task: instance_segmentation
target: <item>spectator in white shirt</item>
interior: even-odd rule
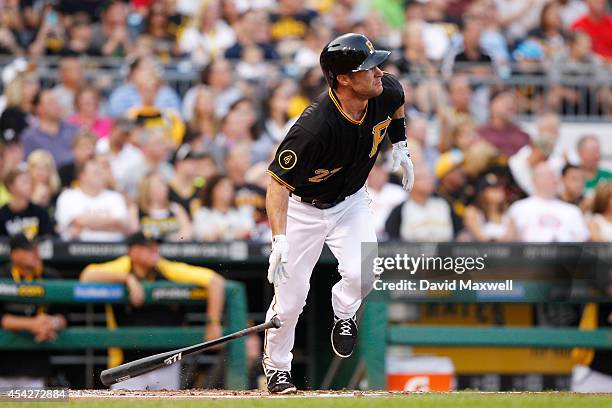
[[[389,182],[389,173],[385,166],[383,156],[379,156],[368,177],[366,185],[371,200],[370,207],[373,213],[374,224],[376,233],[379,239],[385,238],[385,223],[392,209],[399,205],[407,199],[405,192],[400,186]]]
[[[444,199],[432,196],[435,181],[433,175],[424,163],[417,163],[414,168],[415,176],[415,183],[409,199],[392,210],[384,226],[389,240],[415,241],[420,242],[439,242],[450,241],[453,237],[453,227],[450,207]]]
[[[234,31],[224,20],[220,18],[220,4],[219,0],[211,0],[207,1],[202,1],[199,8],[190,25],[181,36],[179,40],[179,47],[182,52],[190,54],[192,61],[200,65],[204,65],[218,57],[222,56],[225,50],[235,43],[236,37]]]
[[[238,209],[233,205],[235,192],[233,184],[227,176],[221,175],[215,175],[207,183],[202,192],[201,200],[202,206],[197,211],[194,217],[194,239],[205,241],[233,240],[248,239],[255,224],[251,214],[251,210],[245,206]]]
[[[534,194],[530,197],[516,202],[509,208],[509,215],[516,229],[518,240],[525,242],[582,242],[589,239],[589,232],[584,218],[578,206],[566,203],[556,198],[559,185],[558,177],[551,167],[547,162],[537,164],[534,170]]]
[[[507,213],[507,199],[503,186],[496,175],[492,173],[487,173],[479,181],[477,188],[478,193],[474,203],[466,207],[464,215],[464,224],[467,230],[475,241],[507,241],[513,238],[512,224]]]
[[[130,138],[134,129],[133,123],[127,119],[122,118],[118,118],[113,121],[113,126],[108,138],[99,139],[96,145],[96,152],[98,155],[103,154],[108,154],[113,175],[116,180],[127,174],[129,169],[133,163],[143,161],[143,154],[137,147],[130,143]]]
[[[69,189],[61,193],[58,199],[56,211],[57,228],[63,240],[77,240],[95,242],[120,242],[131,232],[128,220],[128,208],[122,195],[114,191],[104,189],[106,181],[101,163],[97,159],[86,162],[77,172],[78,176],[78,187]]]
[[[560,121],[558,115],[554,113],[545,113],[538,119],[536,133],[531,139],[531,144],[524,146],[515,154],[510,157],[508,161],[508,165],[511,171],[513,177],[518,186],[528,195],[534,195],[533,170],[538,163],[544,162],[548,162],[557,176],[559,176],[565,163],[563,157],[555,152],[560,131]]]

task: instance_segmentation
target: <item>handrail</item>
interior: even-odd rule
[[[379,257],[405,253],[410,256],[417,257],[424,253],[430,256],[442,255],[447,256],[469,256],[475,253],[487,253],[487,265],[492,262],[529,266],[534,263],[591,257],[595,256],[607,262],[612,262],[612,243],[556,243],[504,242],[467,243],[462,242],[426,243],[391,241],[378,244]],[[270,250],[270,244],[247,241],[232,241],[230,242],[165,242],[160,245],[160,255],[170,259],[201,264],[227,262],[267,264]],[[47,239],[38,243],[42,260],[65,264],[78,264],[105,261],[124,255],[128,249],[123,243],[109,243],[51,240]],[[8,262],[9,245],[7,237],[0,237],[0,262]],[[335,258],[325,245],[320,260],[325,263],[335,263]]]
[[[129,348],[160,348],[169,349],[186,346],[203,341],[205,330],[201,327],[189,327],[161,328],[157,327],[135,328],[120,328],[110,331],[104,328],[88,328],[69,328],[59,333],[57,341],[51,342],[35,343],[29,333],[8,332],[0,330],[0,349],[58,349],[67,348],[90,349],[114,346]],[[113,284],[85,283],[74,280],[52,280],[19,284],[3,278],[0,282],[0,301],[8,302],[83,304],[88,303],[125,303],[129,302],[123,285]],[[185,285],[168,282],[142,283],[145,290],[145,304],[165,304],[172,303],[188,304],[201,303],[207,296],[206,289],[192,285]],[[225,280],[224,332],[229,333],[244,329],[247,324],[247,313],[246,292],[243,283]],[[244,389],[247,385],[247,368],[245,339],[237,339],[227,345],[226,375],[225,382],[227,387],[233,389]]]
[[[519,327],[445,326],[405,325],[389,324],[387,320],[387,303],[379,300],[369,301],[365,304],[360,333],[360,352],[365,364],[365,370],[369,389],[386,389],[386,353],[387,345],[465,346],[470,347],[486,346],[497,347],[522,347],[567,348],[579,347],[590,348],[612,349],[612,329],[603,329],[583,331],[576,328],[562,327]]]
[[[0,301],[39,303],[61,303],[65,304],[80,303],[99,303],[122,304],[129,303],[128,295],[124,285],[111,283],[85,283],[74,280],[48,280],[40,282],[22,283],[17,283],[9,279],[0,279]],[[142,285],[145,292],[144,304],[201,304],[203,299],[208,298],[206,289],[198,286],[181,284],[170,282],[143,282]],[[233,281],[225,281],[226,297],[239,296],[238,292],[243,284]]]
[[[134,327],[118,328],[112,331],[104,328],[92,328],[76,327],[66,329],[60,332],[56,340],[37,343],[29,333],[22,332],[0,331],[0,349],[17,350],[26,350],[41,349],[50,350],[73,349],[104,349],[110,347],[118,347],[126,349],[173,349],[192,345],[204,341],[205,328],[199,327]]]

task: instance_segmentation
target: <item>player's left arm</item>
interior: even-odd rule
[[[392,117],[392,120],[401,120],[405,121],[405,112],[404,105],[402,105],[395,111]]]
[[[407,144],[404,104],[402,104],[393,114],[391,122],[387,131],[387,134],[393,146],[392,152],[393,162],[392,171],[396,172],[401,165],[403,174],[402,183],[404,189],[409,192],[411,191],[414,183],[414,173],[413,166]]]

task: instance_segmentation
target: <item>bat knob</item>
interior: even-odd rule
[[[283,325],[278,317],[279,316],[275,316],[271,319],[270,323],[271,322],[274,328],[279,328]]]

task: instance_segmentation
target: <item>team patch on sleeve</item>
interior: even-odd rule
[[[278,162],[281,168],[285,170],[289,170],[293,168],[297,162],[297,157],[296,153],[292,150],[287,149],[280,152],[278,156]]]
[[[277,149],[274,158],[268,168],[269,174],[278,182],[282,184],[291,191],[293,191],[306,182],[312,170],[312,162],[319,157],[319,152],[318,145],[311,133],[307,131],[300,125],[294,124]]]

